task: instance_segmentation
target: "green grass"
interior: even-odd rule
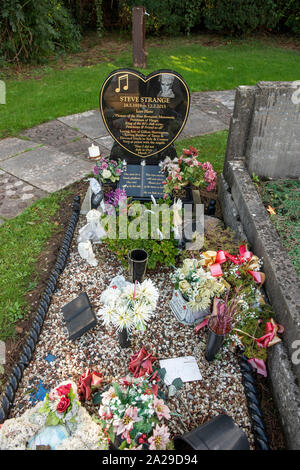
[[[299,277],[300,277],[300,179],[295,180],[286,180],[270,181],[262,183],[258,186],[265,206],[271,205],[275,210],[276,214],[271,216],[271,219],[276,228],[282,243],[289,255],[289,257]]]
[[[192,92],[199,91],[232,89],[240,85],[253,85],[262,80],[278,81],[282,80],[293,81],[299,79],[300,73],[300,52],[282,49],[264,44],[262,41],[252,41],[223,45],[216,47],[204,47],[196,43],[182,44],[179,40],[175,40],[172,46],[168,40],[168,46],[154,47],[148,47],[148,68],[142,72],[147,74],[155,70],[165,68],[175,70],[183,76]],[[23,129],[54,119],[61,116],[97,108],[99,92],[102,82],[109,72],[117,68],[132,67],[131,47],[128,52],[122,53],[112,61],[90,66],[76,67],[65,70],[59,70],[49,67],[39,69],[39,75],[27,80],[8,80],[6,84],[7,92],[7,105],[0,105],[0,137],[17,134]]]
[[[175,147],[178,155],[181,155],[183,148],[187,148],[190,146],[192,146],[198,150],[199,159],[203,162],[208,161],[212,164],[214,168],[217,173],[221,173],[223,169],[224,160],[228,135],[228,131],[220,131],[214,133],[192,138],[185,139],[175,142]]]
[[[0,340],[4,340],[15,335],[15,326],[18,320],[25,318],[28,311],[28,304],[25,297],[27,293],[34,289],[38,281],[35,271],[36,262],[47,241],[50,237],[58,228],[52,219],[68,192],[63,190],[39,201],[28,208],[21,214],[15,218],[4,223],[0,228]]]

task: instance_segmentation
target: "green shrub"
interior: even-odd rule
[[[164,0],[163,2],[160,0],[145,0],[141,3],[140,0],[121,0],[119,8],[123,28],[131,29],[131,21],[132,23],[131,11],[133,6],[139,6],[142,4],[146,9],[150,16],[146,16],[146,33],[154,35],[166,34],[169,35],[175,35],[181,32],[188,33],[200,22],[201,12],[201,7],[204,0]]]
[[[55,52],[70,51],[76,51],[79,47],[80,34],[78,28],[74,23],[68,11],[62,4],[60,0],[40,0],[36,2],[32,0],[25,2],[21,0],[2,0],[0,14],[0,57],[6,61],[41,62],[47,57]]]
[[[205,0],[205,5],[203,9],[204,26],[209,30],[228,33],[232,35],[244,35],[259,29],[272,28],[278,23],[278,15],[276,9],[276,3],[272,0],[267,0],[263,1],[257,0]]]
[[[295,34],[300,34],[300,0],[277,0],[277,7],[278,15],[279,19],[278,30]]]

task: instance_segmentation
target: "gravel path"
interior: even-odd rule
[[[59,280],[58,287],[54,294],[32,361],[24,372],[11,412],[10,417],[20,416],[25,410],[32,406],[29,393],[41,380],[46,389],[50,389],[61,381],[70,378],[76,382],[87,367],[103,373],[108,382],[128,373],[129,357],[143,346],[160,359],[190,355],[195,355],[203,378],[200,382],[186,383],[177,398],[172,398],[169,402],[170,410],[182,414],[181,418],[173,417],[170,423],[170,429],[173,435],[191,430],[224,410],[246,432],[253,448],[253,437],[237,359],[232,351],[224,349],[221,359],[209,364],[204,357],[205,345],[207,333],[204,328],[199,337],[195,335],[193,328],[179,324],[173,315],[169,307],[172,291],[172,285],[169,279],[170,269],[163,268],[150,277],[159,289],[160,296],[154,320],[144,334],[136,332],[132,335],[131,348],[124,350],[119,347],[117,334],[112,327],[104,327],[100,319],[96,327],[74,342],[69,341],[61,309],[64,305],[72,300],[81,292],[86,291],[96,313],[100,307],[100,295],[115,275],[127,274],[115,256],[103,245],[94,245],[94,251],[100,264],[95,268],[90,267],[80,257],[77,252],[77,244],[73,241],[68,262],[64,271]],[[49,364],[44,358],[49,354],[55,355],[55,360]],[[85,224],[85,218],[81,217],[75,235],[76,241],[79,227]],[[97,412],[97,408],[89,405],[89,411]]]

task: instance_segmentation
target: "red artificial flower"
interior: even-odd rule
[[[66,384],[68,385],[63,385],[57,388],[56,391],[59,396],[67,396],[70,392],[71,388],[71,384]]]
[[[91,372],[88,368],[86,372],[86,373],[81,376],[79,380],[78,387],[78,393],[80,401],[87,401],[91,398],[92,390],[92,389],[96,389],[100,388],[103,380],[103,376],[101,373],[93,372]]]
[[[147,372],[148,375],[150,375],[153,373],[152,364],[154,362],[158,359],[157,358],[153,356],[144,349],[146,348],[141,348],[139,352],[136,353],[130,357],[129,370],[129,371],[133,373],[133,375],[135,378],[144,376]]]
[[[58,403],[57,407],[57,411],[60,413],[62,413],[66,411],[70,404],[70,401],[66,396],[62,396],[59,403]]]

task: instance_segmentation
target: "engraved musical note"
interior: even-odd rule
[[[127,84],[123,85],[123,90],[127,91],[128,89],[128,74],[124,74],[126,75],[119,76],[118,79],[118,86],[115,90],[116,93],[119,93],[121,89],[121,80],[124,80],[125,78],[125,83]]]

